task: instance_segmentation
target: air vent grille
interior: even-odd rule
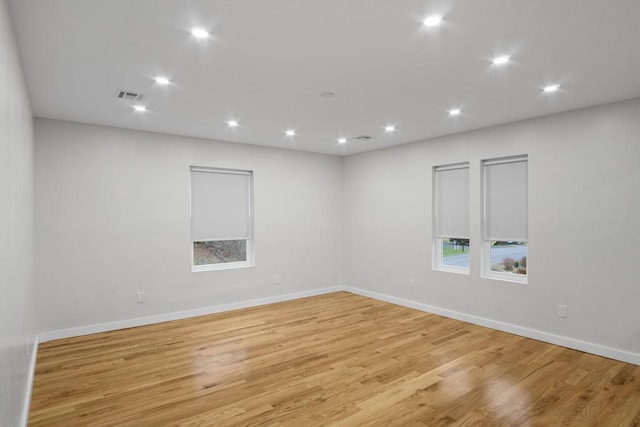
[[[145,97],[143,96],[145,95],[126,90],[118,90],[116,93],[117,98],[125,100],[134,101],[140,101]]]
[[[373,138],[373,137],[366,135],[361,135],[354,138],[357,140],[369,140]]]

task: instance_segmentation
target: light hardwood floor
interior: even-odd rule
[[[178,321],[45,343],[39,349],[29,426],[298,426],[616,426],[640,426],[640,367],[342,292],[333,294]]]

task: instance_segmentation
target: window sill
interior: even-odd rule
[[[496,280],[514,283],[523,284],[528,284],[528,275],[519,275],[511,274],[497,273],[493,272],[491,273],[483,274],[481,277],[484,279]]]
[[[201,272],[221,270],[237,269],[242,268],[254,267],[254,264],[249,262],[238,262],[234,263],[214,264],[205,265],[192,266],[192,272]]]
[[[470,275],[470,269],[461,267],[456,267],[439,265],[434,267],[433,270],[438,271],[452,273],[466,275]]]

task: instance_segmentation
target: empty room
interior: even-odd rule
[[[640,255],[640,0],[405,0],[135,0],[0,0],[0,427],[67,426],[640,426],[640,282],[633,269]]]

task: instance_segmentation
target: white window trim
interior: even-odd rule
[[[432,167],[432,214],[433,218],[432,225],[433,244],[432,251],[432,269],[436,271],[440,271],[459,274],[470,275],[470,267],[465,267],[451,266],[442,264],[442,255],[443,238],[453,236],[438,236],[438,196],[437,198],[438,191],[437,172],[458,169],[470,169],[470,162],[462,162],[458,163]]]
[[[249,176],[250,183],[250,187],[248,195],[249,199],[249,218],[250,230],[246,246],[247,261],[212,264],[198,265],[194,265],[194,241],[190,238],[191,270],[193,272],[200,272],[255,267],[254,236],[254,208],[253,204],[254,196],[254,175],[253,171],[199,166],[190,166],[189,171],[189,205],[190,213],[189,215],[190,229],[191,234],[191,209],[192,205],[191,200],[192,196],[191,171],[202,172],[223,173]],[[229,240],[243,240],[241,239],[226,239]]]
[[[530,270],[529,264],[528,249],[527,252],[527,275],[522,275],[492,271],[491,268],[491,242],[494,240],[487,240],[486,235],[486,165],[487,166],[505,163],[524,162],[528,162],[528,154],[500,158],[483,160],[481,163],[482,194],[481,198],[482,208],[481,228],[482,232],[481,253],[481,278],[511,282],[511,283],[528,284],[528,279]]]

